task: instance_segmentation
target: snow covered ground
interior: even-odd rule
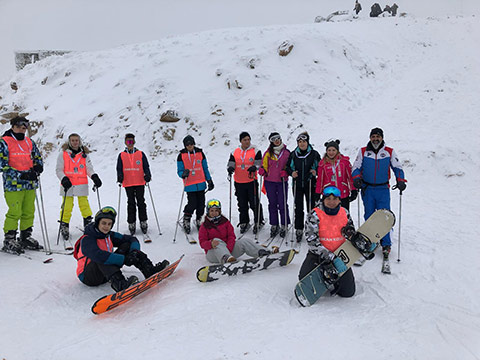
[[[110,291],[109,285],[88,289],[75,278],[75,259],[55,254],[51,264],[42,264],[43,254],[32,253],[33,260],[0,253],[0,315],[3,330],[0,339],[0,357],[7,359],[159,358],[200,359],[305,359],[318,358],[403,359],[480,359],[479,264],[480,246],[475,237],[480,213],[477,179],[479,172],[479,61],[480,26],[477,16],[411,17],[407,16],[316,24],[227,29],[182,35],[113,49],[54,57],[25,68],[12,78],[20,88],[15,94],[7,81],[0,84],[2,114],[18,106],[30,113],[30,120],[43,122],[33,139],[44,149],[46,167],[42,181],[51,244],[55,243],[60,200],[54,169],[59,148],[69,134],[77,131],[94,151],[92,161],[105,185],[100,189],[102,205],[118,205],[115,165],[126,132],[137,133],[137,146],[149,154],[153,175],[152,188],[163,234],[142,248],[155,260],[175,260],[182,254],[186,255],[174,276],[129,304],[99,317],[89,311],[94,301]],[[176,173],[176,155],[186,134],[192,134],[206,153],[216,187],[209,196],[220,198],[227,213],[229,195],[225,167],[229,153],[237,145],[239,132],[249,130],[255,143],[265,150],[269,133],[278,130],[291,150],[300,131],[308,130],[317,149],[323,153],[323,143],[330,138],[340,138],[342,152],[354,159],[359,147],[366,144],[371,127],[383,127],[386,144],[395,148],[403,164],[408,182],[402,203],[401,262],[392,262],[392,276],[380,274],[380,257],[355,270],[357,293],[352,299],[324,298],[311,308],[300,308],[292,293],[306,251],[305,246],[288,267],[201,285],[195,278],[195,271],[206,262],[200,246],[187,244],[179,231],[175,245],[172,241],[182,188]],[[174,124],[159,123],[160,114],[169,109],[176,109],[183,120]],[[280,58],[276,50],[285,39],[295,45],[290,55]],[[122,192],[121,230],[126,231],[125,198]],[[397,258],[398,227],[394,228],[392,260]],[[399,194],[392,191],[392,209],[398,214]],[[151,234],[156,234],[153,210],[149,205]],[[81,225],[80,213],[74,209],[73,225]],[[95,194],[90,195],[91,208],[98,209]],[[0,217],[2,223],[6,205],[2,199]],[[352,215],[357,219],[357,202],[352,205]],[[242,88],[227,88],[237,80]],[[41,237],[38,220],[34,235]],[[267,238],[268,228],[259,237]],[[232,204],[236,224],[236,205]]]

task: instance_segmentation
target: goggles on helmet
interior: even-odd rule
[[[333,186],[328,186],[330,187],[325,188],[322,193],[324,197],[328,197],[328,196],[332,195],[339,198],[341,197],[341,193],[339,189],[338,188]]]

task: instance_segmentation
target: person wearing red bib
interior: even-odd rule
[[[69,224],[71,219],[74,201],[76,195],[81,214],[82,214],[84,227],[93,221],[92,211],[88,201],[88,177],[90,177],[97,188],[103,184],[95,172],[89,155],[90,151],[87,147],[83,145],[80,135],[73,133],[68,136],[68,141],[62,145],[61,151],[57,159],[56,168],[56,175],[61,182],[60,193],[62,200],[63,208],[60,213],[60,231],[64,240],[69,240]]]
[[[35,190],[38,186],[38,177],[43,171],[43,163],[41,155],[34,141],[25,135],[29,121],[24,117],[17,116],[10,121],[12,128],[5,132],[0,140],[0,170],[3,174],[4,197],[9,210],[5,213],[4,232],[4,245],[2,250],[15,254],[23,253],[25,248],[37,250],[42,248],[32,236],[35,210]],[[17,231],[20,226],[20,238],[17,238]]]
[[[214,186],[208,167],[206,156],[201,149],[195,146],[195,141],[192,136],[188,135],[183,140],[184,147],[180,152],[177,158],[177,173],[184,183],[184,190],[187,194],[187,203],[184,209],[183,224],[184,230],[188,235],[191,231],[190,223],[193,212],[196,212],[196,226],[198,230],[201,225],[202,217],[205,211],[205,193],[208,185],[208,191],[213,190]]]
[[[125,136],[126,149],[118,156],[116,169],[117,171],[117,182],[124,187],[127,195],[127,220],[130,233],[134,236],[136,229],[136,211],[138,206],[138,216],[142,233],[146,234],[148,229],[147,216],[147,211],[144,194],[145,194],[145,184],[151,181],[151,174],[149,164],[145,154],[141,151],[134,147],[135,143],[135,135],[130,133]]]
[[[329,269],[331,278],[336,278],[339,274],[345,273],[333,283],[334,288],[331,295],[336,294],[342,297],[352,297],[355,292],[355,281],[352,269],[348,269],[340,257],[336,257],[334,251],[346,241],[346,236],[351,236],[355,231],[354,225],[348,211],[343,207],[341,207],[341,191],[333,185],[324,189],[322,193],[321,204],[313,209],[307,218],[305,225],[305,234],[307,242],[309,246],[309,250],[299,272],[299,279],[303,278],[310,272],[319,265],[324,269]]]

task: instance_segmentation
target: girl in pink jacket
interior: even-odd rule
[[[317,172],[318,179],[317,177],[316,193],[321,195],[325,187],[334,186],[341,190],[341,206],[349,210],[349,203],[355,200],[358,194],[358,192],[353,185],[352,178],[352,167],[349,160],[349,157],[342,155],[339,151],[339,146],[340,140],[330,140],[325,143],[326,152],[319,164]]]

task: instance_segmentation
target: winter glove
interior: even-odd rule
[[[70,180],[67,176],[64,176],[61,181],[61,185],[62,185],[65,191],[65,192],[72,187],[72,184]]]
[[[288,174],[287,171],[283,170],[281,170],[280,173],[280,177],[283,178],[288,178]]]
[[[207,180],[208,186],[208,191],[210,191],[214,189],[214,184],[212,180],[210,179],[211,180]]]
[[[102,182],[97,174],[93,174],[91,177],[92,181],[93,181],[95,186],[98,188],[102,186]]]
[[[235,169],[235,168],[231,166],[227,168],[227,171],[230,176],[234,173]]]
[[[145,174],[144,177],[144,179],[147,183],[151,181],[151,175],[147,174]]]
[[[261,167],[258,171],[259,175],[261,176],[265,176],[266,174],[266,173],[263,167]]]
[[[190,172],[189,169],[184,169],[184,170],[181,176],[183,178],[181,179],[186,179],[189,175]]]
[[[358,190],[351,190],[349,198],[349,202],[352,202],[357,198],[358,194]]]
[[[37,173],[32,169],[21,173],[20,178],[20,179],[24,180],[35,181],[37,180]]]
[[[140,264],[145,256],[145,254],[139,250],[135,249],[126,254],[125,257],[124,261],[124,265],[129,266],[136,266]]]
[[[363,184],[363,180],[360,178],[358,177],[354,179],[353,182],[354,187],[358,189],[361,189]]]
[[[342,260],[341,258],[337,257],[333,260],[333,264],[338,272],[341,273],[342,273],[348,270],[347,266],[345,264]]]
[[[122,184],[124,180],[124,176],[122,175],[118,175],[117,178],[117,182],[121,184],[121,182]]]
[[[249,167],[248,170],[249,174],[251,174],[257,171],[257,167],[254,165],[253,165]]]
[[[44,170],[42,165],[40,164],[36,164],[33,166],[33,170],[38,174],[41,174],[43,171]]]
[[[402,181],[397,181],[396,187],[401,191],[399,192],[403,192],[406,188],[406,182]]]
[[[351,225],[347,225],[341,229],[341,233],[347,238],[349,239],[356,233],[355,228]]]

